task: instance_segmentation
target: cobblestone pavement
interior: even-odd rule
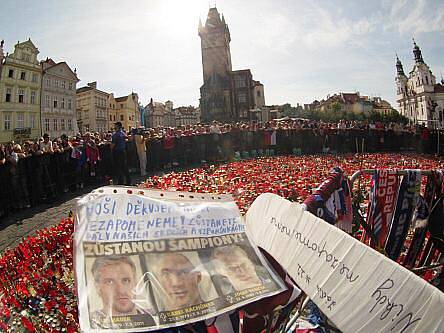
[[[77,200],[82,196],[96,188],[103,186],[89,186],[77,191],[67,193],[56,199],[51,202],[45,203],[35,207],[29,208],[0,220],[0,257],[6,248],[10,247],[14,247],[18,245],[21,239],[29,235],[33,235],[36,231],[46,227],[52,226],[60,222],[61,219],[67,217],[69,211],[73,209]],[[135,184],[142,182],[147,177],[133,176],[131,181]]]

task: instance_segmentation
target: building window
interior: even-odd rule
[[[247,101],[247,97],[246,93],[239,93],[238,96],[238,102],[241,103],[246,103]]]
[[[112,121],[112,115],[108,116],[110,117],[110,121]]]
[[[56,78],[55,82],[55,86],[58,87],[59,86],[59,82]]]
[[[35,91],[31,91],[30,103],[32,104],[36,104],[36,93]]]
[[[46,80],[46,84],[48,87],[51,86],[51,81],[48,77]]]
[[[69,90],[73,90],[73,85],[70,81],[69,86]]]
[[[24,89],[19,89],[19,103],[24,103]]]
[[[33,74],[32,77],[32,82],[36,83],[38,78],[37,74]]]
[[[14,70],[13,69],[9,69],[8,76],[10,78],[14,78]]]
[[[29,119],[29,125],[31,129],[34,129],[35,128],[35,124],[36,116],[34,114],[30,114]]]
[[[24,114],[22,113],[18,113],[17,116],[17,120],[16,127],[19,128],[24,128]]]
[[[45,95],[45,99],[46,107],[50,107],[50,96],[49,95]]]
[[[245,78],[240,76],[236,76],[235,79],[235,87],[237,88],[241,88],[246,87],[246,85]]]
[[[4,116],[4,130],[11,130],[11,114],[9,114],[5,113]]]
[[[66,82],[64,81],[61,82],[62,88],[64,88],[65,90],[66,86]]]
[[[120,121],[124,121],[124,115],[120,115]]]
[[[63,97],[61,103],[61,108],[64,109],[65,107],[65,100]]]
[[[257,97],[261,97],[261,93],[258,89],[257,93]]]
[[[12,89],[10,88],[6,88],[6,92],[5,101],[7,102],[11,102]]]
[[[61,119],[60,122],[62,132],[63,131],[65,130],[65,119]]]
[[[20,80],[26,80],[26,72],[22,71],[20,75]]]
[[[68,119],[68,130],[70,130],[71,132],[72,128],[72,119]]]
[[[57,119],[53,119],[53,127],[54,131],[57,131],[58,129],[58,120]]]
[[[58,107],[58,101],[56,97],[53,102],[53,107],[56,108]]]
[[[45,131],[48,132],[50,131],[50,119],[46,118],[45,119]]]
[[[68,109],[71,110],[72,108],[72,103],[71,99],[68,99]]]
[[[24,57],[24,58],[26,62],[30,62],[30,55],[26,54]]]

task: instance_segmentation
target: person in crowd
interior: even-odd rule
[[[11,152],[8,158],[10,165],[10,172],[12,189],[12,193],[13,205],[15,209],[21,209],[26,207],[30,207],[28,190],[27,187],[27,181],[26,166],[23,160],[26,156],[19,144],[14,144]]]
[[[136,147],[137,154],[139,159],[140,172],[141,176],[146,176],[147,153],[146,140],[142,126],[135,131],[135,132],[134,136],[133,136]]]
[[[172,168],[173,158],[173,153],[175,146],[175,134],[172,128],[168,128],[163,138],[163,143],[164,157],[164,163],[163,167],[166,169]]]
[[[96,166],[98,162],[100,159],[100,155],[99,150],[96,144],[95,138],[88,132],[85,135],[84,145],[85,147],[86,161],[89,168],[89,172],[91,177],[95,177],[96,175]]]
[[[46,133],[43,135],[43,139],[40,143],[40,150],[44,153],[53,153],[53,146],[52,142],[48,133]]]
[[[113,317],[118,316],[126,316],[143,314],[146,326],[151,326],[155,325],[155,321],[149,310],[140,307],[134,300],[136,296],[134,292],[137,283],[136,276],[136,266],[130,257],[126,256],[109,256],[107,257],[100,257],[96,258],[92,266],[91,270],[96,290],[102,302],[102,308],[92,313],[91,318],[91,323],[94,328],[118,328],[119,326],[114,324]]]
[[[154,273],[163,291],[161,295],[163,303],[165,303],[165,311],[170,311],[195,305],[203,302],[199,289],[199,284],[201,281],[201,274],[186,256],[180,253],[167,253],[159,256],[155,264]]]
[[[127,134],[123,131],[123,127],[121,122],[115,122],[115,131],[112,137],[111,150],[112,148],[114,167],[115,177],[118,185],[131,185],[131,180],[127,163],[126,144]]]
[[[9,196],[7,185],[9,181],[9,168],[7,167],[6,160],[7,155],[6,152],[6,147],[2,144],[0,144],[0,188],[2,189],[0,192],[0,218],[4,217],[9,213],[10,199],[10,194]]]

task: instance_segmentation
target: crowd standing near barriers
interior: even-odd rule
[[[64,193],[89,185],[113,184],[118,185],[131,185],[131,172],[138,172],[142,176],[152,173],[213,163],[266,155],[305,154],[328,152],[343,153],[393,151],[412,151],[424,153],[437,153],[437,132],[423,127],[406,125],[395,123],[373,123],[343,120],[338,123],[331,123],[302,119],[287,119],[279,121],[224,124],[218,123],[189,125],[172,128],[139,128],[126,132],[120,122],[115,123],[115,131],[106,133],[85,133],[70,137],[63,135],[59,138],[51,138],[46,132],[39,140],[0,144],[0,218],[12,212],[36,205],[59,196]]]

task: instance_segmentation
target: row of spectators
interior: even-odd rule
[[[210,125],[199,124],[173,128],[137,129],[127,133],[118,128],[114,133],[87,133],[69,138],[65,136],[53,139],[46,134],[37,141],[26,141],[20,144],[13,142],[0,146],[0,217],[14,211],[35,205],[88,184],[109,184],[111,179],[115,184],[131,184],[130,174],[124,169],[144,175],[154,172],[201,165],[202,162],[230,161],[238,157],[280,154],[306,154],[322,152],[391,151],[408,150],[426,152],[433,152],[436,133],[427,129],[395,124],[373,124],[341,121],[338,125],[300,119],[290,120],[254,123],[219,124],[214,122]]]

